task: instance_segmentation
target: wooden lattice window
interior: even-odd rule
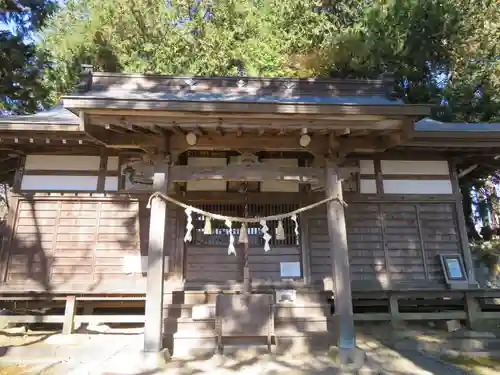
[[[206,235],[204,232],[205,219],[203,215],[193,214],[193,223],[194,227],[192,244],[199,246],[227,246],[229,242],[229,230],[222,221],[216,220],[211,221],[212,234]],[[293,246],[298,245],[298,239],[295,234],[293,221],[289,218],[284,218],[283,223],[285,236],[285,240],[276,240],[276,229],[279,222],[275,221],[266,222],[269,228],[269,232],[273,238],[270,242],[271,246],[277,247],[282,246]],[[260,217],[284,213],[292,211],[299,207],[295,204],[258,204],[250,203],[247,205],[248,217]],[[197,206],[206,211],[225,215],[243,217],[245,214],[245,204],[206,204]],[[248,231],[249,247],[264,246],[264,241],[262,238],[261,227],[259,223],[248,224]],[[240,231],[240,223],[234,223],[231,229],[237,243]]]

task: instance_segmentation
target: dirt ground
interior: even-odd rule
[[[236,356],[215,356],[206,360],[178,359],[165,363],[146,361],[142,353],[143,339],[142,331],[137,329],[106,329],[102,332],[87,332],[70,335],[63,335],[56,331],[28,331],[14,330],[0,332],[0,375],[157,375],[163,374],[174,375],[256,375],[331,375],[349,373],[340,369],[329,353],[321,353],[298,355],[249,355],[250,351]],[[360,374],[427,375],[436,374],[463,375],[464,373],[437,361],[424,357],[420,354],[399,352],[389,348],[373,338],[360,334],[358,338],[358,346],[367,354]]]

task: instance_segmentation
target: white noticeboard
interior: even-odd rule
[[[300,263],[298,262],[281,262],[280,265],[280,276],[283,277],[300,277],[301,275]]]
[[[458,259],[453,259],[449,258],[448,260],[447,258],[447,262],[449,273],[449,275],[451,279],[459,279],[463,278],[463,274],[462,269],[460,263]]]

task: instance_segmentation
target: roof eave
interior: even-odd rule
[[[80,126],[76,124],[53,123],[49,122],[29,121],[23,121],[25,122],[18,121],[14,122],[0,121],[0,131],[5,132],[21,132],[25,131],[56,132],[80,132]]]
[[[333,103],[329,104],[272,102],[203,101],[145,100],[113,99],[84,96],[67,96],[62,98],[65,108],[73,111],[98,109],[117,110],[139,110],[200,112],[241,113],[264,113],[290,115],[302,114],[307,115],[337,115],[341,114],[348,115],[370,114],[423,117],[430,115],[430,107],[426,105],[390,104],[355,104],[345,103],[341,104]]]

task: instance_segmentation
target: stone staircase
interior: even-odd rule
[[[217,292],[186,291],[172,294],[165,296],[164,318],[164,345],[172,352],[174,357],[200,357],[212,355],[216,351],[215,303]],[[274,310],[275,332],[272,348],[273,352],[301,353],[313,351],[317,349],[328,349],[330,345],[336,342],[336,320],[330,313],[330,306],[325,295],[316,291],[297,292],[295,303],[277,303]],[[244,349],[248,351],[250,347],[258,352],[268,352],[266,338],[233,337],[223,338],[224,354]]]

